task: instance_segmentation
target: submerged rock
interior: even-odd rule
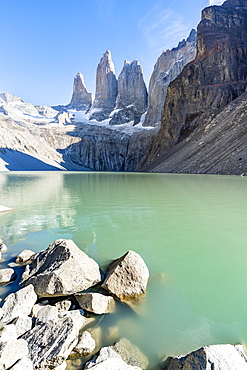
[[[247,369],[247,357],[243,346],[241,345],[234,346],[229,344],[222,345],[216,345],[206,346],[199,349],[198,350],[184,356],[177,356],[167,359],[163,368],[167,370],[176,370],[181,369],[192,370],[196,369],[205,370],[235,370],[240,369],[242,370]]]
[[[112,347],[114,351],[116,351],[127,364],[134,366],[138,366],[142,369],[147,369],[147,368],[149,364],[147,357],[140,351],[138,347],[134,346],[131,342],[124,338],[120,340]]]
[[[113,312],[115,308],[115,302],[113,298],[108,296],[103,295],[99,293],[79,293],[81,294],[76,294],[75,297],[81,308],[87,311],[92,312],[96,314],[103,314],[111,312]]]
[[[133,251],[129,251],[123,256],[116,260],[110,265],[107,273],[106,278],[102,285],[102,287],[121,300],[123,300],[138,297],[146,292],[147,283],[149,278],[149,272],[147,267],[145,263],[141,257],[137,253]]]
[[[32,264],[27,266],[22,278],[21,284],[32,284],[36,292],[39,297],[62,296],[73,294],[85,290],[101,281],[101,276],[98,264],[92,259],[87,256],[84,252],[80,250],[72,240],[59,239],[53,242],[46,250],[39,253],[33,259]]]

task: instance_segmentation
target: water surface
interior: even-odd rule
[[[100,323],[101,331],[101,345],[109,344],[120,337],[126,337],[141,349],[150,359],[150,368],[155,366],[164,356],[185,353],[206,344],[231,343],[247,342],[247,295],[246,291],[247,273],[247,233],[246,229],[247,211],[247,179],[239,177],[200,175],[97,173],[30,172],[14,173],[0,173],[0,204],[15,209],[11,212],[0,214],[0,236],[10,248],[4,256],[3,267],[15,259],[16,255],[24,249],[39,251],[45,248],[57,238],[70,238],[84,251],[104,268],[111,260],[117,258],[130,249],[140,253],[150,270],[150,279],[145,301],[140,307],[140,313],[137,314],[119,304],[116,314],[104,316]],[[17,283],[13,283],[0,288],[0,293],[2,297],[17,288]]]

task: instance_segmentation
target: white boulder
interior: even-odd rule
[[[87,311],[97,314],[103,314],[111,312],[113,312],[115,308],[115,302],[113,297],[103,295],[99,293],[80,293],[75,295],[75,297],[77,301],[81,308]]]

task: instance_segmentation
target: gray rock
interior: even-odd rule
[[[13,341],[17,340],[17,336],[18,337],[16,328],[14,324],[10,324],[5,326],[0,329],[0,342],[6,342]]]
[[[142,115],[146,112],[147,108],[148,98],[147,89],[144,81],[142,68],[138,61],[134,60],[131,64],[128,60],[124,62],[124,66],[119,76],[118,81],[118,94],[116,104],[116,111],[111,118],[109,124],[114,125],[123,124],[131,121],[135,124],[139,123]]]
[[[32,325],[33,323],[32,318],[26,315],[20,315],[20,316],[15,319],[14,319],[13,323],[16,329],[17,335],[18,338],[28,331],[32,329]]]
[[[34,368],[33,369],[33,364],[31,360],[27,357],[23,357],[21,360],[17,361],[15,365],[12,368],[11,366],[11,370],[33,370]]]
[[[92,312],[96,314],[103,314],[107,313],[112,312],[115,310],[115,302],[113,298],[108,296],[103,295],[99,293],[80,293],[75,295],[75,297],[81,308],[87,311]]]
[[[58,311],[57,307],[48,305],[47,305],[43,307],[38,311],[36,318],[36,325],[42,323],[42,322],[46,322],[50,320],[57,320],[58,318]]]
[[[82,110],[86,111],[91,107],[93,98],[91,93],[88,92],[86,88],[83,75],[82,75],[79,71],[74,79],[73,89],[73,93],[71,101],[67,107],[69,109],[75,109],[79,111]]]
[[[43,369],[48,368],[54,368],[62,364],[68,357],[78,341],[79,331],[70,317],[57,320],[49,321],[35,327],[24,335],[23,338],[27,341],[30,357],[35,368]]]
[[[71,301],[67,300],[65,300],[55,303],[55,307],[57,307],[58,311],[59,312],[68,311],[70,309],[71,305]]]
[[[84,331],[80,337],[78,342],[74,349],[73,348],[73,353],[83,356],[85,356],[93,352],[96,346],[95,340],[93,339],[91,335],[88,331]]]
[[[1,239],[0,240],[0,252],[3,253],[7,252],[7,247]]]
[[[35,254],[36,253],[30,250],[25,250],[23,251],[18,255],[16,259],[16,263],[25,263],[29,261],[34,257]]]
[[[11,340],[7,342],[0,342],[0,368],[3,369],[7,369],[11,367],[13,365],[19,360],[28,355],[28,351],[27,342],[23,339],[20,339],[16,340]]]
[[[169,49],[162,53],[155,64],[153,72],[151,76],[149,86],[148,109],[143,126],[155,126],[160,124],[168,87],[170,83],[180,74],[186,64],[195,59],[196,53],[196,31],[192,30],[188,38],[179,43],[177,47],[170,50]]]
[[[37,296],[32,285],[29,285],[24,288],[21,289],[15,293],[12,293],[5,298],[2,308],[3,310],[3,316],[1,320],[4,323],[9,323],[9,322],[23,314],[25,315],[29,315],[31,311],[33,306],[37,300]]]
[[[56,115],[55,119],[57,123],[62,125],[71,124],[73,120],[73,114],[65,111],[61,112],[60,112]]]
[[[233,346],[229,344],[225,344],[223,345],[217,345],[207,346],[203,347],[198,350],[184,356],[177,356],[169,358],[165,362],[164,369],[169,370],[174,370],[181,369],[192,370],[196,369],[205,370],[233,370],[240,369],[242,370],[247,369],[247,357],[243,346],[241,345]]]
[[[106,278],[102,285],[102,287],[121,300],[138,297],[146,292],[147,283],[149,278],[149,272],[147,267],[145,263],[141,257],[136,252],[132,251],[128,251],[125,255],[116,260],[110,265],[107,273]]]
[[[46,305],[44,305],[40,303],[37,304],[35,304],[32,308],[30,316],[31,314],[31,317],[36,318],[37,318],[38,312]]]
[[[82,329],[83,327],[87,325],[88,321],[88,320],[84,315],[84,311],[80,309],[76,310],[70,311],[65,311],[61,312],[58,314],[59,318],[68,318],[72,319],[73,322],[76,327],[77,327],[78,331]]]
[[[98,264],[92,259],[87,256],[84,252],[80,250],[72,240],[59,239],[53,242],[46,250],[36,254],[31,265],[28,265],[22,277],[21,284],[33,284],[35,291],[39,297],[62,296],[73,294],[85,290],[101,281],[101,276]]]
[[[126,362],[124,362],[120,355],[114,351],[111,347],[103,347],[97,355],[93,357],[93,359],[85,365],[85,369],[104,370],[132,370],[130,369],[137,370],[141,370],[141,368],[140,367],[128,365]]]
[[[16,275],[14,270],[11,268],[7,268],[5,269],[0,269],[0,284],[4,284],[9,282],[15,279]]]
[[[107,50],[101,59],[99,64],[98,64],[96,76],[96,90],[95,99],[92,106],[91,110],[89,111],[90,115],[90,119],[95,119],[101,121],[109,118],[110,112],[115,108],[118,89],[117,78],[116,80],[114,65],[111,58],[111,54],[109,50]]]
[[[134,366],[138,366],[142,369],[147,369],[149,364],[147,357],[140,351],[138,347],[134,346],[131,342],[124,338],[120,340],[112,347],[114,351],[116,351],[127,364]]]

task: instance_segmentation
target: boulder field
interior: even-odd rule
[[[66,370],[66,360],[72,357],[79,357],[83,361],[82,369],[109,370],[116,370],[131,369],[140,370],[149,369],[148,359],[139,349],[124,338],[120,339],[111,345],[100,349],[95,333],[97,329],[97,315],[109,314],[115,310],[117,299],[120,305],[145,295],[150,272],[140,255],[133,251],[129,251],[111,263],[105,275],[97,263],[80,250],[72,240],[59,239],[53,242],[46,250],[36,253],[27,250],[16,258],[17,268],[26,268],[22,276],[20,289],[8,295],[4,300],[0,309],[0,369],[29,370],[42,370],[49,369]],[[247,369],[247,357],[243,345],[235,345],[226,344],[222,345],[207,346],[186,355],[165,358],[160,365],[160,369],[175,370],[181,369],[188,370],[226,370]],[[3,247],[3,254],[8,249],[1,240]],[[9,283],[14,279],[13,275],[9,274]]]

